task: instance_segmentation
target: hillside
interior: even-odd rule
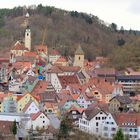
[[[58,48],[63,55],[69,55],[73,56],[76,47],[80,44],[84,50],[87,59],[92,60],[97,56],[107,56],[111,58],[111,62],[108,66],[114,66],[119,69],[129,66],[135,66],[137,63],[140,55],[140,51],[139,52],[135,51],[138,57],[134,58],[131,64],[123,65],[127,62],[126,57],[124,61],[125,54],[129,53],[128,56],[130,56],[134,53],[133,51],[133,47],[137,46],[137,50],[140,50],[140,46],[137,42],[139,39],[139,32],[133,31],[134,30],[127,31],[122,28],[121,30],[117,30],[116,24],[112,23],[110,26],[106,26],[104,22],[97,17],[93,15],[89,15],[84,13],[79,13],[75,11],[66,11],[52,7],[39,5],[36,7],[31,7],[27,10],[31,15],[29,19],[30,25],[32,32],[32,45],[41,44],[43,39],[43,34],[46,29],[45,41],[44,45],[45,43],[50,48]],[[10,47],[16,40],[23,39],[24,35],[25,28],[23,25],[25,18],[25,12],[23,7],[17,7],[13,9],[0,9],[0,47],[5,48]]]

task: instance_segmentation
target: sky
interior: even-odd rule
[[[140,30],[140,0],[3,0],[5,1],[1,1],[0,8],[12,8],[16,6],[32,5],[36,4],[37,5],[41,3],[44,5],[52,6],[56,6],[55,7],[67,10],[73,10],[81,12],[85,12],[97,16],[101,19],[108,23],[116,23],[118,26],[119,29],[122,25],[125,29],[128,29],[129,30],[130,28],[136,30]]]

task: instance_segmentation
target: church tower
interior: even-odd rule
[[[84,53],[80,45],[79,45],[75,53],[74,64],[74,66],[80,66],[82,69],[84,66]]]
[[[28,48],[29,51],[31,51],[31,31],[29,27],[29,25],[26,29],[25,34],[25,48]]]

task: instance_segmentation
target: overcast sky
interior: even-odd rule
[[[115,23],[120,27],[120,26],[124,26],[125,29],[130,29],[140,30],[140,0],[1,0],[1,2],[0,7],[3,8],[18,6],[38,4],[42,3],[43,5],[47,5],[54,6],[58,8],[60,8],[68,10],[76,10],[78,11],[90,13],[97,16],[106,22],[110,23],[114,22]]]

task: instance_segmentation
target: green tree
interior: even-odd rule
[[[17,128],[16,119],[13,123],[12,130],[13,134],[16,135],[17,133]]]
[[[117,32],[117,24],[113,23],[111,25],[111,29],[116,32]]]
[[[125,40],[122,38],[117,40],[117,45],[119,46],[123,46],[125,44]]]
[[[4,18],[0,18],[0,28],[4,26],[5,25],[5,21]]]
[[[125,140],[124,134],[123,133],[121,129],[119,129],[113,139],[114,140]]]
[[[69,118],[68,115],[64,115],[64,117],[61,122],[60,126],[59,135],[58,133],[58,138],[59,140],[63,139],[67,139],[69,135],[69,132],[72,131],[73,125],[72,126],[72,122]]]

